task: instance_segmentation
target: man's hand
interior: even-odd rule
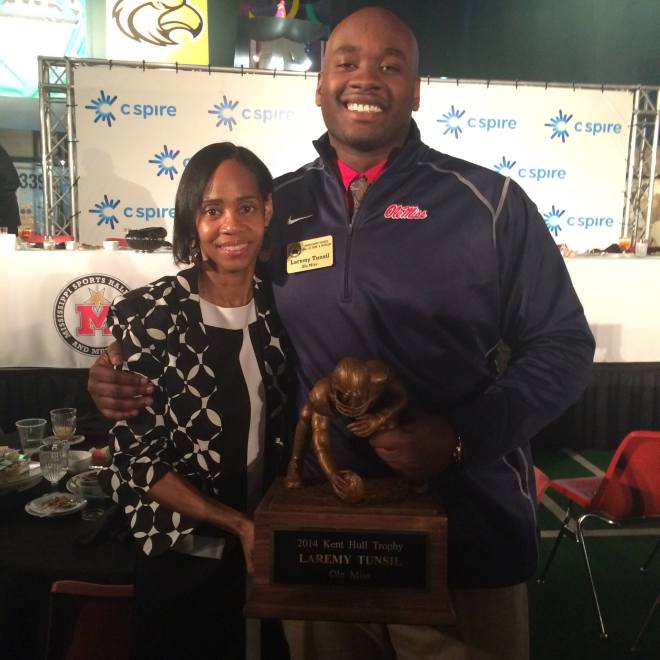
[[[451,464],[453,450],[457,442],[456,434],[444,417],[427,415],[419,417],[413,421],[390,430],[375,433],[369,440],[377,455],[393,469],[416,481],[420,482],[439,475]]]
[[[357,418],[352,422],[347,425],[347,429],[356,436],[365,438],[371,435],[384,426],[385,419],[384,415],[377,413],[368,413]]]
[[[104,417],[114,421],[122,420],[136,416],[141,409],[152,403],[153,386],[146,378],[130,372],[115,370],[113,366],[121,366],[123,362],[120,343],[116,340],[107,348],[106,352],[99,357],[90,369],[88,383],[88,390],[97,407]]]

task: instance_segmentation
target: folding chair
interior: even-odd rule
[[[46,660],[128,660],[131,656],[131,638],[133,586],[100,584],[78,581],[55,581],[51,587]]]
[[[660,548],[660,538],[656,543],[654,547],[646,560],[640,569],[642,572],[646,572],[651,563],[652,560]]]
[[[660,591],[656,597],[644,621],[630,650],[633,654],[638,651],[643,637],[648,629],[651,621],[657,609],[660,608]],[[660,547],[660,539],[659,539],[646,560],[640,569],[643,573],[647,571],[653,558]]]
[[[642,523],[660,517],[660,432],[650,431],[635,431],[628,434],[619,445],[603,477],[588,477],[551,480],[549,487],[565,495],[569,500],[564,520],[538,581],[543,582],[562,538],[567,535],[576,540],[582,551],[600,627],[601,637],[606,638],[607,633],[593,577],[584,535],[584,525],[587,520],[594,518],[613,526]],[[578,515],[573,514],[573,505],[581,507],[585,511]]]
[[[536,497],[537,505],[541,501],[546,491],[550,484],[551,480],[544,472],[535,466],[534,465],[534,470],[536,489]]]

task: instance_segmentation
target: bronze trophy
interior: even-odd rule
[[[446,581],[446,550],[447,520],[442,505],[429,492],[403,478],[364,479],[350,470],[339,470],[330,451],[330,429],[332,420],[339,416],[349,419],[347,429],[358,437],[367,438],[376,431],[394,428],[408,400],[404,388],[383,362],[345,358],[312,388],[296,426],[293,450],[286,476],[275,481],[255,512],[255,537],[253,586],[244,609],[247,617],[353,621],[418,624],[439,624],[453,621]],[[328,482],[304,485],[299,468],[311,437],[312,448]]]

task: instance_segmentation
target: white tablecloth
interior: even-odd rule
[[[129,290],[145,284],[161,275],[177,271],[170,252],[148,254],[129,251],[80,250],[76,251],[35,249],[0,253],[0,367],[43,367],[88,368],[111,339],[103,322],[109,302],[126,286]]]
[[[110,341],[110,335],[105,334],[102,321],[108,303],[124,285],[130,289],[146,284],[161,275],[178,271],[170,253],[145,254],[128,251],[53,251],[32,250],[0,253],[0,367],[49,367],[84,368],[90,366],[98,352]],[[597,342],[596,362],[660,362],[660,257],[600,256],[569,258],[566,262]]]
[[[573,284],[579,296],[592,331],[596,339],[595,362],[660,362],[660,256],[646,257],[636,257],[632,255],[610,255],[606,256],[577,257],[565,259]]]

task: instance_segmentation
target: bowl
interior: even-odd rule
[[[89,470],[92,456],[91,452],[82,450],[69,450],[69,471],[74,474],[77,474]]]
[[[99,470],[89,470],[75,477],[79,494],[85,497],[103,497],[104,495],[97,478]]]

